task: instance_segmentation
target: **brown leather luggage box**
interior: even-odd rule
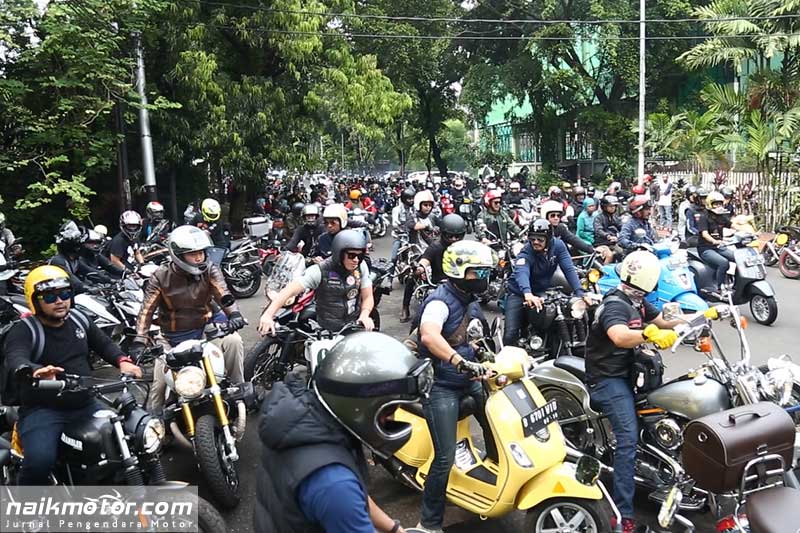
[[[780,407],[771,403],[760,403],[738,407],[703,417],[689,422],[684,430],[683,463],[687,473],[696,481],[698,487],[715,493],[720,493],[738,489],[743,470],[748,461],[762,454],[778,454],[783,456],[787,468],[792,466],[795,429],[792,418]]]

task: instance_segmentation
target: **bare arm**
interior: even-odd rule
[[[439,324],[432,322],[427,322],[420,325],[421,342],[426,346],[431,353],[442,361],[449,362],[452,355],[456,352],[445,339],[441,334],[442,328]],[[457,354],[453,359],[452,364],[456,365],[462,358]]]
[[[118,257],[112,254],[111,254],[109,258],[112,264],[124,270],[127,270],[126,266],[122,260]]]
[[[390,532],[394,527],[394,520],[377,505],[372,498],[368,496],[368,502],[370,518],[377,531]],[[404,529],[402,527],[398,529],[398,533],[403,533]]]
[[[292,281],[278,293],[262,315],[270,318],[274,317],[275,313],[284,305],[287,300],[296,296],[303,292],[304,288],[298,281]]]

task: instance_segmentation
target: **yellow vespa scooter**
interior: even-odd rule
[[[605,489],[597,479],[601,467],[598,460],[583,456],[576,464],[565,462],[567,448],[557,421],[556,402],[547,403],[526,373],[529,362],[526,351],[515,347],[505,347],[495,357],[495,361],[486,365],[493,371],[492,377],[484,382],[487,390],[486,414],[499,454],[498,462],[485,457],[476,449],[470,434],[469,418],[475,407],[473,400],[462,401],[457,431],[456,458],[449,477],[447,495],[449,501],[482,517],[499,517],[517,509],[528,511],[524,531],[534,533],[549,531],[584,533],[604,533],[612,531],[611,517],[617,513]],[[433,444],[420,404],[405,404],[395,411],[394,420],[412,425],[411,439],[385,464],[395,476],[419,490],[423,488],[434,454]]]

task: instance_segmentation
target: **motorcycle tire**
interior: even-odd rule
[[[764,245],[761,252],[761,255],[764,261],[765,266],[772,267],[776,265],[779,261],[779,257],[766,245]]]
[[[245,355],[243,363],[244,369],[244,380],[253,382],[260,400],[264,393],[272,388],[274,381],[282,380],[285,375],[285,369],[279,369],[278,365],[283,343],[277,338],[268,335],[264,337]]]
[[[592,500],[572,497],[546,499],[527,513],[523,529],[526,533],[540,533],[544,531],[556,531],[566,523],[572,526],[569,531],[580,531],[590,533],[598,533],[612,531],[610,520],[613,515],[610,505],[604,500]],[[581,519],[580,523],[572,524],[571,520]]]
[[[778,311],[778,306],[774,296],[767,297],[757,294],[751,296],[749,304],[751,313],[754,319],[759,323],[763,325],[770,325],[777,319]]]
[[[217,533],[221,531],[227,531],[227,525],[224,519],[214,506],[203,498],[198,497],[198,533]]]
[[[252,297],[259,289],[261,284],[262,270],[258,266],[247,267],[247,273],[243,272],[242,274],[247,276],[242,278],[248,281],[240,285],[239,283],[240,279],[226,277],[226,282],[233,296],[237,299],[242,299]]]
[[[601,439],[605,432],[598,424],[589,420],[567,425],[563,425],[559,422],[564,437],[570,446],[583,453],[592,454],[596,447],[595,439]],[[586,414],[580,401],[571,393],[561,388],[552,386],[541,386],[540,391],[546,402],[556,401],[558,408],[558,417],[560,421],[580,417]]]
[[[780,255],[779,260],[779,270],[783,276],[789,279],[796,279],[800,278],[800,266],[789,254],[787,250],[783,250]]]
[[[226,464],[224,459],[221,455],[224,449],[224,433],[215,415],[207,414],[202,416],[197,420],[195,432],[195,453],[209,492],[221,508],[228,509],[234,509],[240,503],[240,485],[238,472],[234,464]]]

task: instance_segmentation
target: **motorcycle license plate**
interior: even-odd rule
[[[558,420],[557,402],[553,400],[544,405],[521,418],[522,427],[524,436],[528,437],[543,429],[549,424]]]

